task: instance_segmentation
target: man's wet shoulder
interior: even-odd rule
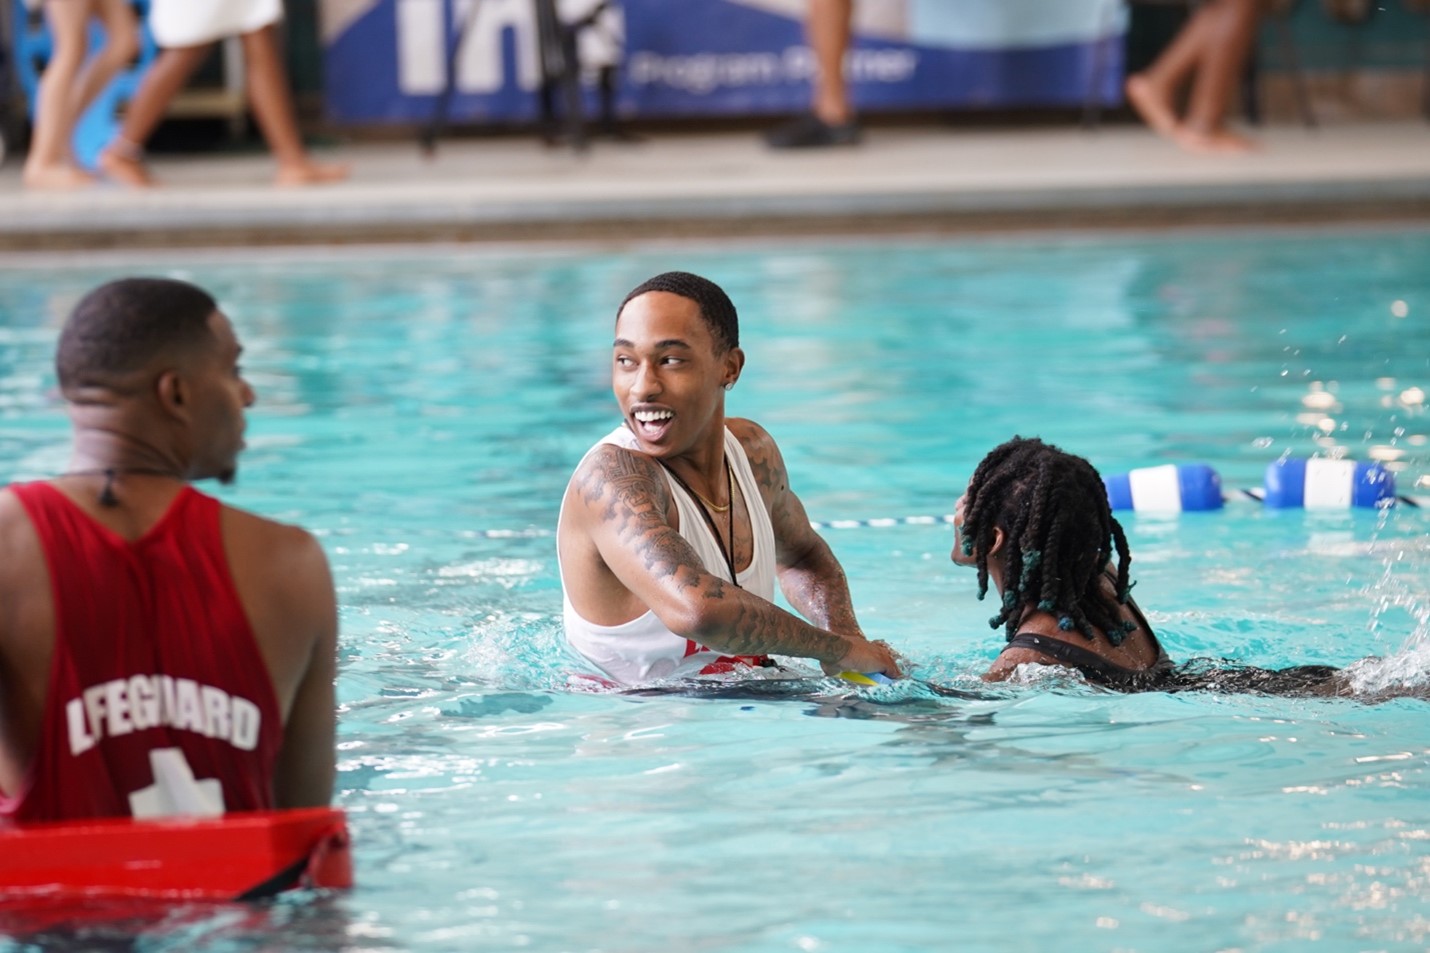
[[[304,550],[314,548],[322,549],[314,533],[302,526],[278,520],[221,502],[219,512],[224,534],[236,534],[241,540],[257,542],[270,551]]]
[[[603,474],[618,473],[633,470],[647,470],[653,473],[658,465],[654,458],[641,450],[612,443],[601,443],[594,447],[581,462],[575,473],[576,478],[592,473]]]
[[[641,451],[612,444],[602,444],[591,451],[580,464],[572,477],[571,488],[579,492],[589,503],[605,498],[612,493],[629,497],[634,491],[660,495],[666,486],[656,459]]]
[[[755,421],[747,418],[729,417],[725,422],[728,429],[747,449],[774,444],[773,438],[765,428]]]

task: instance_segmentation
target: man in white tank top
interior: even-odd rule
[[[583,457],[565,491],[557,534],[566,634],[572,647],[618,684],[632,684],[661,678],[714,674],[767,663],[769,654],[815,659],[825,671],[900,674],[893,652],[882,642],[868,642],[855,618],[844,573],[826,543],[813,531],[802,505],[790,489],[783,460],[771,436],[754,422],[724,416],[724,396],[738,378],[744,363],[735,308],[720,287],[699,276],[672,271],[650,279],[631,292],[618,310],[613,356],[613,388],[624,422]],[[772,601],[776,577],[789,602],[808,622],[776,606]]]

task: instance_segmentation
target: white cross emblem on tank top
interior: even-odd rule
[[[220,816],[226,811],[221,783],[215,779],[197,780],[181,749],[177,748],[152,749],[149,755],[154,781],[154,785],[132,792],[129,796],[131,815],[139,820],[180,815],[195,816]]]

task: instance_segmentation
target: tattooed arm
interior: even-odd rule
[[[731,419],[726,422],[745,448],[756,480],[770,512],[776,544],[777,569],[782,590],[792,606],[817,625],[847,637],[861,640],[866,638],[855,617],[846,575],[828,545],[811,526],[802,503],[790,489],[786,467],[775,442],[763,428],[749,420]]]
[[[707,571],[692,548],[670,523],[669,514],[673,508],[669,488],[658,464],[642,454],[607,445],[590,454],[573,479],[566,502],[583,536],[595,550],[583,556],[577,544],[563,549],[563,564],[571,557],[596,559],[639,604],[649,608],[674,633],[729,655],[775,654],[816,659],[828,670],[844,663],[871,664],[865,646],[811,624]],[[882,663],[860,671],[890,670]]]

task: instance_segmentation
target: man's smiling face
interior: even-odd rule
[[[621,311],[616,324],[612,372],[613,390],[627,425],[637,437],[641,450],[657,458],[681,455],[707,435],[713,423],[723,422],[723,384],[733,381],[739,370],[738,349],[727,349],[721,354],[715,338],[695,301],[669,292],[651,291],[630,300]]]

